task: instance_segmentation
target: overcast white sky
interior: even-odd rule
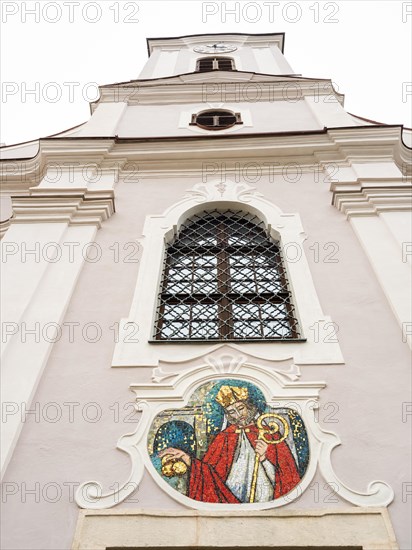
[[[1,0],[2,39],[1,78],[2,83],[1,116],[1,142],[10,144],[55,134],[89,119],[89,102],[96,98],[96,83],[104,84],[137,78],[147,58],[146,38],[222,32],[251,33],[286,32],[285,54],[294,71],[309,77],[331,78],[345,97],[345,107],[349,112],[381,122],[411,126],[412,95],[411,54],[412,1],[374,1],[348,0],[332,2],[309,0],[299,2],[279,1],[204,2],[198,1],[102,0],[13,1]]]

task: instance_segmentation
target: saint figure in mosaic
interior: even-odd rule
[[[171,418],[161,424],[154,435],[152,461],[158,471],[176,489],[195,500],[212,503],[252,503],[272,501],[290,492],[300,481],[307,467],[309,455],[307,435],[301,417],[293,410],[268,407],[261,391],[251,383],[238,380],[221,380],[201,387],[193,396],[189,405],[180,411],[165,411],[165,417]],[[203,396],[203,403],[198,401]],[[186,415],[186,422],[181,417]]]

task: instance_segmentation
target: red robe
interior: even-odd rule
[[[192,459],[188,495],[191,498],[199,501],[215,503],[241,503],[225,484],[230,472],[238,442],[240,430],[238,426],[231,425],[218,434],[212,442],[202,460]],[[291,491],[300,480],[295,461],[287,443],[283,441],[277,444],[269,444],[265,457],[275,466],[275,483],[273,500]],[[255,448],[259,433],[257,426],[253,424],[246,427],[246,435],[253,448]]]

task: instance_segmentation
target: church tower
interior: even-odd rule
[[[398,125],[377,123],[349,113],[331,81],[297,74],[284,56],[284,33],[254,35],[230,33],[147,39],[149,58],[137,80],[103,85],[88,122],[54,136],[1,149],[2,196],[6,207],[1,221],[2,281],[2,407],[3,547],[8,549],[225,548],[285,548],[410,549],[412,537],[408,528],[412,496],[410,462],[412,408],[410,395],[411,297],[411,131]]]

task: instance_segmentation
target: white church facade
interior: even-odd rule
[[[412,401],[410,387],[412,229],[411,224],[412,131],[401,126],[374,122],[348,113],[331,80],[305,77],[294,72],[284,55],[284,33],[199,35],[147,39],[149,58],[137,80],[102,86],[86,123],[51,137],[1,148],[2,199],[5,206],[0,225],[2,262],[2,547],[8,550],[81,550],[187,548],[361,549],[368,550],[410,549]]]

